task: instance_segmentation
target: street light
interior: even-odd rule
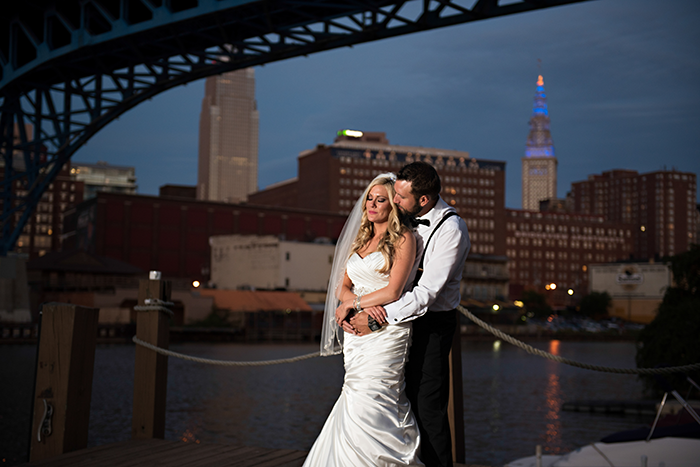
[[[500,309],[500,306],[498,304],[494,304],[492,307],[493,311],[496,312]]]
[[[574,294],[574,290],[570,288],[570,290],[569,288],[567,292],[568,294],[568,295],[572,296]]]
[[[195,280],[192,282],[192,286],[195,288],[197,288],[201,285],[199,281]]]

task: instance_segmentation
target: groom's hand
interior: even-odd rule
[[[352,326],[348,320],[344,320],[341,325],[342,329],[346,332],[351,334],[356,335],[358,334],[354,327]]]
[[[357,335],[364,336],[369,334],[372,332],[368,325],[368,316],[367,312],[363,311],[354,316],[350,319],[350,323],[353,327]]]

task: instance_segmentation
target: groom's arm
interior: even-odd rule
[[[384,306],[387,314],[387,322],[391,324],[412,320],[425,314],[438,297],[449,280],[456,275],[460,275],[470,247],[470,241],[466,226],[463,226],[459,224],[446,223],[435,236],[429,246],[430,250],[430,257],[426,257],[423,274],[417,285],[411,291],[407,292],[396,301]]]

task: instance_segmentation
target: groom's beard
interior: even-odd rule
[[[415,222],[415,215],[421,210],[419,209],[414,212],[410,212],[399,207],[399,218],[401,223],[409,227],[413,227],[413,223]]]
[[[422,207],[417,201],[412,211],[407,210],[401,206],[399,206],[399,212],[401,220],[404,221],[408,218],[415,218],[417,214],[421,211]]]

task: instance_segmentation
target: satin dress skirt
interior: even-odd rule
[[[405,394],[404,371],[411,339],[411,322],[397,325],[390,325],[375,333],[361,337],[346,334],[344,348],[345,379],[341,394],[303,465],[308,467],[423,466],[418,458],[420,439],[416,422]]]

